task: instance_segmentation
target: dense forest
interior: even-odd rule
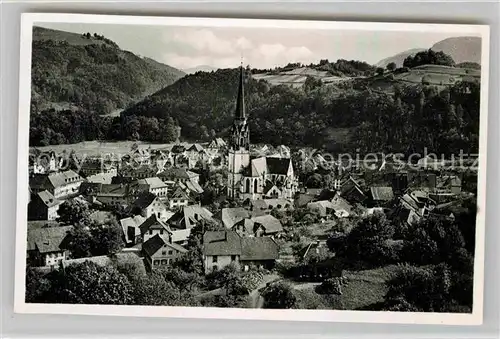
[[[46,109],[52,108],[61,109],[83,109],[99,114],[107,114],[117,109],[124,108],[147,95],[171,84],[185,74],[181,71],[146,58],[142,58],[130,52],[121,50],[115,43],[101,35],[88,33],[83,35],[51,30],[35,27],[32,48],[32,101],[31,114],[35,115]]]
[[[257,81],[249,77],[246,86],[247,111],[250,117],[251,139],[254,143],[282,144],[331,148],[340,152],[358,148],[363,151],[393,151],[408,152],[426,147],[437,152],[454,153],[463,147],[477,149],[479,122],[479,101],[480,87],[478,83],[460,82],[442,91],[432,86],[395,83],[394,94],[376,91],[368,87],[351,82],[338,85],[324,85],[320,82],[301,88],[293,88],[286,86],[271,86],[264,81]],[[148,97],[123,112],[125,116],[144,116],[162,118],[172,117],[178,121],[186,139],[208,138],[216,134],[223,135],[231,125],[238,82],[238,72],[235,68],[208,73],[200,73],[184,77],[172,85]],[[344,145],[335,144],[331,134],[337,128],[349,128],[350,140]]]

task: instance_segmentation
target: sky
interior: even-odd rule
[[[241,62],[254,68],[271,68],[288,64],[289,62],[316,63],[321,59],[333,61],[338,59],[359,60],[374,64],[385,58],[413,48],[429,48],[435,43],[444,39],[461,35],[456,33],[407,32],[335,30],[276,29],[228,27],[217,27],[211,28],[201,27],[147,26],[112,24],[41,23],[34,25],[77,33],[94,32],[113,40],[123,49],[138,55],[148,57],[182,70],[206,65],[218,68],[233,68],[239,66]]]

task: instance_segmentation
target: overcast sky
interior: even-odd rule
[[[268,68],[285,65],[290,62],[316,63],[321,59],[338,60],[336,59],[361,60],[373,64],[385,58],[412,48],[429,48],[435,43],[446,38],[461,35],[456,33],[390,32],[377,31],[369,32],[365,31],[307,30],[248,28],[221,28],[158,26],[149,26],[106,24],[45,23],[36,25],[49,28],[79,33],[89,32],[101,34],[117,43],[121,48],[142,56],[146,56],[180,69],[185,69],[203,65],[207,65],[222,68],[232,68],[239,65],[243,55],[244,65],[248,64],[253,68]]]

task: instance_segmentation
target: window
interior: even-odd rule
[[[169,255],[172,255],[173,253],[172,249],[171,251],[170,249],[168,252]]]
[[[218,257],[217,256],[213,256],[212,258],[212,262],[215,263],[217,263]]]
[[[167,264],[167,260],[161,260],[161,264],[163,265]]]
[[[250,193],[250,179],[247,178],[246,181],[246,188],[245,192],[248,193]]]
[[[149,234],[152,235],[153,234],[153,230],[149,230]]]
[[[169,259],[171,258],[167,259],[167,263],[170,264],[171,263],[171,259]]]
[[[236,259],[236,255],[231,255],[231,261],[235,261]]]
[[[254,179],[254,193],[257,193],[258,184],[257,179]]]
[[[162,255],[166,255],[166,251],[162,251]]]
[[[158,260],[154,260],[153,265],[155,265],[155,266],[160,264],[160,261]]]
[[[163,235],[164,230],[162,228],[160,231],[161,236],[162,235]]]
[[[212,269],[213,271],[217,271],[217,265],[213,265]]]

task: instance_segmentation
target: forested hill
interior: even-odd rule
[[[477,147],[479,108],[479,82],[458,82],[449,85],[437,86],[421,81],[417,83],[391,80],[390,89],[382,91],[354,82],[343,82],[327,85],[310,77],[303,86],[298,88],[282,85],[272,86],[265,81],[249,77],[246,86],[246,101],[253,144],[262,142],[274,144],[305,145],[343,151],[359,148],[363,151],[408,151],[427,147],[436,151],[448,153],[457,151],[461,148]],[[182,129],[182,138],[194,140],[207,139],[215,135],[224,135],[232,123],[238,84],[238,69],[221,69],[215,72],[201,72],[187,76],[146,98],[123,112],[122,124],[127,131],[140,125],[138,119],[143,116],[164,119],[174,119]]]
[[[49,108],[62,109],[82,109],[98,114],[107,114],[118,109],[124,108],[134,102],[171,84],[184,75],[182,71],[147,58],[142,58],[130,52],[121,50],[117,44],[98,33],[90,32],[84,35],[38,27],[34,27],[33,32],[32,55],[32,115]]]

